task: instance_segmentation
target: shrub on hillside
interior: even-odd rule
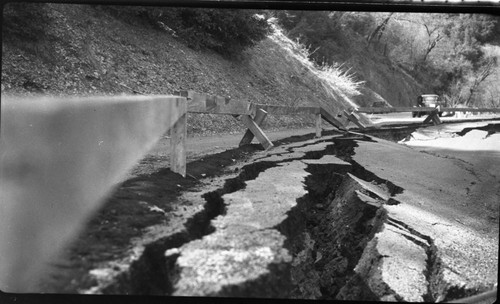
[[[306,45],[314,51],[309,54],[310,59],[321,65],[325,63],[329,65],[333,64],[336,60],[335,55],[347,48],[349,42],[345,34],[340,21],[345,13],[341,12],[315,11],[285,11],[277,13],[277,17],[281,26],[287,31],[287,36],[294,40],[299,39],[301,43]]]
[[[168,28],[187,43],[191,48],[198,49],[206,48],[214,50],[223,55],[234,55],[238,54],[245,49],[254,45],[266,37],[270,31],[270,27],[265,18],[259,16],[255,10],[221,9],[189,8],[143,8],[142,15],[146,14],[150,21],[165,28]]]

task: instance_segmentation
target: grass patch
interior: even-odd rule
[[[339,93],[350,97],[359,95],[361,94],[359,90],[363,85],[365,81],[356,81],[356,75],[352,72],[350,68],[345,68],[343,63],[338,63],[317,65],[309,59],[315,50],[311,51],[311,49],[303,44],[298,40],[294,41],[290,39],[284,34],[282,29],[277,24],[272,24],[273,32],[270,38],[276,42],[288,52],[290,56],[297,60],[315,76],[317,77],[330,87]]]

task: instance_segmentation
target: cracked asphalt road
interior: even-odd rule
[[[474,147],[461,150],[419,145],[423,130],[418,130],[412,140],[400,144],[356,133],[338,134],[334,132],[317,139],[286,141],[269,151],[244,152],[245,157],[237,161],[226,155],[224,168],[224,175],[212,174],[210,167],[191,167],[199,185],[180,192],[178,207],[168,211],[168,221],[149,228],[147,235],[133,251],[138,253],[136,257],[128,259],[117,275],[103,269],[113,269],[111,264],[101,269],[92,269],[90,273],[99,274],[98,285],[84,291],[88,293],[113,293],[158,294],[180,296],[216,296],[401,301],[424,301],[428,302],[457,299],[491,289],[497,281],[498,261],[498,207],[499,197],[498,153],[484,148],[479,155]],[[462,131],[463,127],[449,125],[433,131],[425,130],[426,144],[440,142],[439,136],[457,140],[470,140],[470,136],[479,134],[473,130],[461,136],[449,135]],[[153,196],[154,187],[145,192],[143,184],[136,184],[132,190]],[[147,173],[169,160],[162,158],[152,168],[137,168]],[[487,141],[498,141],[499,132],[487,136]]]
[[[298,287],[295,297],[351,299],[367,299],[348,285],[360,278],[370,290],[371,296],[383,301],[439,301],[459,298],[490,289],[497,283],[498,269],[498,178],[483,168],[485,161],[497,163],[497,155],[494,151],[487,158],[462,160],[463,154],[424,153],[409,147],[373,137],[365,138],[355,135],[326,137],[282,146],[267,152],[257,152],[252,161],[273,163],[260,169],[256,177],[246,181],[242,189],[232,190],[221,197],[226,209],[210,223],[215,232],[180,247],[175,268],[180,274],[174,285],[173,295],[286,297],[290,283]],[[326,230],[351,229],[349,225],[356,226],[355,236],[363,246],[361,257],[349,260],[354,274],[345,268],[340,276],[344,276],[347,283],[331,283],[330,288],[339,289],[328,296],[324,289],[324,275],[333,275],[327,270],[312,270],[309,260],[329,260],[328,265],[332,265],[332,255],[347,256],[334,250],[321,248],[321,243],[326,241],[311,228],[312,244],[306,251],[284,245],[285,241],[296,238],[293,234],[277,227],[288,220],[299,201],[311,194],[311,182],[304,181],[311,175],[317,175],[319,171],[310,167],[349,165],[354,165],[358,168],[345,176],[341,188],[354,189],[359,200],[384,211],[385,216],[378,217],[358,206],[361,217],[345,213],[346,222],[334,220]],[[311,209],[310,204],[320,205],[325,204],[326,214],[344,213],[342,204],[352,204],[351,189],[341,195],[336,195],[334,200],[317,202],[309,198],[301,208]],[[305,277],[298,271],[289,283],[286,274],[292,261],[302,256],[302,262],[292,262],[296,266],[303,267],[302,272],[316,272],[317,276]],[[360,233],[359,228],[366,220],[378,223]],[[355,257],[357,244],[348,249]],[[293,233],[300,234],[310,231],[306,228]],[[495,133],[488,140],[497,140]],[[339,139],[352,143],[346,146]],[[332,151],[335,146],[343,151]],[[264,288],[273,284],[277,288]],[[344,263],[342,259],[333,264]],[[455,126],[449,130],[461,129]]]
[[[397,205],[384,206],[389,216],[408,225],[415,231],[432,239],[434,243],[436,258],[439,262],[429,266],[428,271],[434,271],[432,281],[426,284],[434,284],[432,299],[440,301],[446,298],[446,292],[453,288],[459,293],[465,294],[469,291],[490,288],[497,283],[498,273],[498,219],[500,195],[500,166],[500,134],[495,134],[485,140],[485,134],[470,132],[475,137],[451,137],[450,133],[456,132],[471,124],[425,128],[426,134],[433,134],[435,139],[428,136],[424,140],[416,135],[417,140],[405,143],[412,148],[377,139],[377,143],[360,142],[353,159],[361,165],[381,178],[393,181],[405,190],[401,193],[396,194],[393,198],[401,203]],[[415,270],[410,264],[397,264],[401,259],[393,262],[387,257],[387,264],[397,263],[396,273],[404,274]],[[395,289],[403,288],[406,282],[401,281],[389,284]],[[399,237],[401,233],[392,236],[381,234],[376,237],[383,240]],[[423,134],[420,129],[416,134]],[[478,155],[477,151],[484,152]]]

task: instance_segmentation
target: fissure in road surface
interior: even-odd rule
[[[374,175],[351,160],[356,144],[354,140],[369,140],[359,136],[342,137],[334,138],[328,142],[320,140],[311,143],[288,148],[279,155],[282,160],[269,161],[265,158],[260,161],[243,167],[238,176],[228,179],[222,188],[204,193],[206,216],[204,221],[193,219],[194,226],[205,226],[202,232],[190,237],[188,242],[158,246],[168,252],[162,259],[161,250],[156,251],[156,260],[152,257],[149,262],[156,267],[140,267],[144,269],[158,269],[158,265],[164,264],[162,273],[158,276],[156,281],[167,280],[163,284],[164,294],[178,294],[181,289],[183,296],[202,288],[194,286],[186,287],[178,282],[182,280],[181,274],[187,266],[178,266],[177,260],[184,253],[181,247],[219,232],[212,224],[207,225],[207,220],[226,216],[227,208],[224,196],[245,189],[248,181],[255,181],[261,173],[269,172],[270,168],[301,162],[306,164],[305,193],[295,198],[296,204],[288,210],[284,219],[273,226],[264,228],[270,231],[275,230],[284,236],[283,246],[290,257],[290,261],[267,264],[269,273],[247,281],[227,284],[216,291],[210,290],[199,295],[316,298],[321,299],[377,299],[376,295],[370,292],[370,288],[360,288],[364,283],[356,277],[354,269],[367,243],[380,228],[385,216],[384,210],[375,204],[368,204],[359,198],[357,192],[365,190],[346,173],[351,173],[364,180],[373,183],[389,195],[402,191],[399,187]],[[328,156],[338,157],[339,162],[332,164]],[[152,290],[143,287],[135,290],[140,293]],[[137,272],[136,276],[144,280],[145,275]],[[280,288],[261,288],[271,284]],[[209,251],[215,254],[221,251]]]
[[[418,299],[429,301],[439,300],[446,291],[440,279],[440,263],[433,240],[400,221],[388,217],[384,204],[395,205],[400,203],[392,197],[402,192],[402,188],[377,176],[352,160],[358,140],[371,141],[371,139],[357,134],[345,134],[279,147],[264,156],[257,156],[254,163],[244,166],[224,181],[223,186],[199,194],[199,199],[204,201],[204,208],[187,222],[185,231],[157,241],[147,246],[141,258],[133,266],[124,281],[130,293],[174,295],[263,297],[359,300],[399,300]],[[388,256],[377,252],[377,235],[388,226],[398,235],[416,246],[416,252],[421,252],[424,263],[421,272],[425,282],[417,295],[407,295],[376,276],[376,267]],[[284,181],[294,180],[292,188],[286,188]],[[374,287],[374,280],[380,280],[379,285]]]

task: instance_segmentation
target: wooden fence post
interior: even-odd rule
[[[250,115],[241,115],[241,120],[245,125],[254,135],[259,141],[266,151],[274,146],[272,143],[262,130],[258,125],[252,118]]]
[[[322,134],[322,118],[320,113],[319,113],[315,115],[316,119],[315,123],[316,129],[316,138],[320,138]]]
[[[437,125],[442,123],[442,122],[439,117],[438,112],[438,110],[434,110],[427,116],[423,122],[423,124],[424,124],[428,123],[432,121],[434,125]]]
[[[433,119],[434,125],[438,125],[442,123],[441,119],[440,119],[438,114],[436,113],[433,117]]]
[[[325,109],[324,108],[320,108],[320,114],[323,119],[324,119],[333,126],[339,129],[340,130],[346,131],[346,129],[344,125],[330,113]]]
[[[258,108],[256,112],[254,120],[256,124],[260,127],[262,127],[264,121],[267,116],[267,112],[262,109]],[[251,143],[254,137],[254,135],[250,129],[247,129],[242,139],[239,144],[240,147]]]
[[[349,112],[345,110],[343,111],[346,116],[349,120],[355,124],[361,129],[365,129],[366,127],[360,122],[358,118],[360,116],[355,115],[355,113],[353,112],[349,113]]]
[[[181,174],[184,178],[186,175],[186,148],[187,126],[187,107],[186,103],[181,104],[179,109],[185,113],[179,118],[170,131],[171,140],[170,141],[170,166],[172,171]]]

